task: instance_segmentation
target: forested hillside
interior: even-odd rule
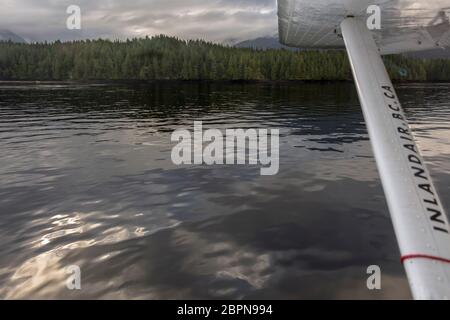
[[[307,51],[297,52],[286,50],[259,50],[229,47],[202,41],[185,41],[165,36],[158,36],[150,38],[129,40],[125,41],[91,40],[62,43],[58,42],[52,43],[22,44],[7,42],[0,43],[0,79],[5,80],[109,80],[136,79],[151,80],[155,79],[192,80],[342,80],[351,79],[351,73],[348,61],[343,51]],[[385,58],[389,71],[394,79],[421,81],[450,81],[450,59],[424,60],[408,58],[401,56],[390,56]]]

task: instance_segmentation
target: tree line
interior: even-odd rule
[[[246,48],[236,48],[212,43],[201,40],[192,40],[186,41],[171,37],[162,35],[123,41],[97,40],[24,44],[5,42],[0,42],[0,80],[166,80],[346,80],[351,79],[351,71],[345,51],[317,51],[261,50]],[[450,59],[442,59],[430,60],[409,58],[401,55],[384,57],[390,74],[394,80],[433,81],[450,81]]]

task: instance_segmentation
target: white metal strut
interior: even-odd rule
[[[389,208],[404,264],[414,298],[419,299],[450,299],[450,232],[449,223],[424,162],[421,156],[403,112],[395,90],[389,77],[375,42],[365,23],[357,18],[348,17],[341,24],[342,33],[350,61],[364,115],[381,179]]]

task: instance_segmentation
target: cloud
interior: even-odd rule
[[[232,38],[242,40],[276,33],[277,27],[276,0],[135,0],[131,1],[109,0],[3,0],[0,15],[0,29],[8,29],[24,37],[34,41],[70,40],[84,38],[101,38],[122,39],[129,37],[142,37],[148,35],[165,34],[187,39],[203,38],[212,41],[220,42]],[[66,30],[66,24],[67,15],[66,8],[72,4],[80,5],[82,16],[82,30]]]

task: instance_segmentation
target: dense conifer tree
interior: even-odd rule
[[[351,79],[350,67],[344,51],[300,51],[278,50],[259,50],[229,47],[198,40],[185,41],[163,35],[150,38],[132,39],[124,41],[92,40],[69,42],[62,43],[58,41],[51,43],[20,44],[9,42],[0,42],[0,79],[7,80],[118,80],[123,79],[166,80],[344,80]],[[393,79],[399,79],[419,81],[450,81],[450,60],[429,60],[413,59],[398,55],[385,57],[386,64]]]

